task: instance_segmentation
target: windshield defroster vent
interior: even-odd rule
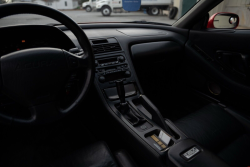
[[[106,44],[94,45],[92,46],[93,48],[94,55],[95,54],[105,53],[108,52],[121,51],[121,48],[119,44],[117,43],[113,43],[111,44]]]

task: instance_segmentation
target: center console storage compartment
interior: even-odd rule
[[[174,144],[174,142],[171,138],[171,136],[167,134],[163,131],[159,129],[156,129],[146,134],[145,135],[146,140],[147,140],[160,151],[164,151],[165,150]]]

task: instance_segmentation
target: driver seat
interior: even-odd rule
[[[77,151],[61,159],[59,159],[45,166],[46,167],[137,167],[137,166],[130,156],[129,157],[128,153],[123,150],[115,152],[113,157],[113,155],[108,147],[105,142],[98,142]]]

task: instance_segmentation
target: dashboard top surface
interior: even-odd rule
[[[186,37],[178,33],[171,31],[159,29],[141,28],[95,28],[91,29],[83,29],[89,39],[99,39],[106,38],[115,37],[122,46],[123,44],[125,48],[126,47],[132,44],[140,43],[144,43],[160,41],[174,41],[182,45],[184,45],[185,41],[186,41]],[[76,38],[71,31],[67,30],[63,30],[63,31],[72,41],[75,45],[79,47],[79,45]]]
[[[76,38],[72,32],[66,29],[61,27],[56,27],[44,25],[21,25],[17,26],[4,27],[0,28],[1,41],[0,42],[0,56],[16,51],[24,49],[40,47],[50,47],[59,48],[63,49],[68,50],[75,47],[75,46],[81,48]],[[117,28],[109,28],[104,25],[101,28],[99,24],[97,27],[87,28],[83,29],[89,39],[100,39],[113,37],[117,39],[124,51],[127,51],[129,54],[129,47],[134,44],[161,41],[173,41],[178,43],[183,46],[186,40],[186,37],[179,33],[172,31],[172,27],[163,26],[162,29],[154,28],[128,27],[120,27],[117,24]],[[170,28],[170,30],[166,30],[166,28]]]

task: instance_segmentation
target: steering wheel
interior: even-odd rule
[[[12,4],[8,4],[0,5],[0,18],[12,15],[25,13],[42,15],[53,19],[65,25],[76,37],[84,52],[84,53],[80,55],[73,54],[64,50],[55,48],[37,48],[21,50],[2,56],[0,60],[1,66],[1,87],[2,93],[29,109],[32,114],[31,118],[27,120],[9,117],[1,113],[0,116],[5,119],[20,123],[33,124],[43,124],[55,121],[74,110],[85,96],[90,87],[93,82],[94,76],[94,57],[90,43],[86,35],[80,27],[70,18],[64,14],[52,8],[36,4],[20,3],[14,3]],[[83,84],[75,100],[68,107],[63,108],[58,105],[58,94],[65,84],[72,71],[81,70],[81,78],[83,78]]]

